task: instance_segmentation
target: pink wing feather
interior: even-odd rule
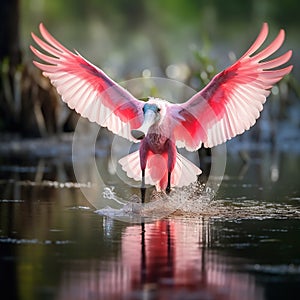
[[[49,33],[45,28],[43,24],[40,24],[40,31],[44,41],[32,33],[33,39],[47,54],[41,52],[32,46],[30,46],[32,52],[46,64],[34,61],[34,64],[43,71],[43,75],[49,78],[51,82],[56,88],[58,92],[62,97],[63,101],[67,103],[70,108],[74,109],[84,117],[88,118],[91,122],[96,122],[102,126],[106,127],[114,133],[136,142],[130,133],[131,129],[140,127],[143,121],[143,114],[142,112],[143,102],[136,99],[130,93],[107,76],[103,71],[92,64],[76,52],[76,54],[70,51],[63,46],[53,37]]]
[[[175,140],[178,140],[177,145],[186,147],[188,150],[193,151],[201,147],[202,143],[207,147],[212,147],[221,143],[247,130],[254,125],[260,113],[273,85],[292,70],[292,66],[279,68],[290,59],[293,51],[289,51],[275,59],[264,61],[281,47],[284,40],[284,32],[282,29],[278,35],[270,45],[260,52],[254,54],[264,42],[268,34],[268,25],[264,23],[259,35],[253,44],[245,54],[235,63],[214,77],[210,83],[202,90],[196,94],[188,101],[182,104],[174,105],[170,108],[176,124],[174,130]]]

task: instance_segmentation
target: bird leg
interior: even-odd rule
[[[168,180],[166,189],[166,193],[169,194],[171,190],[171,172],[168,172]]]
[[[143,204],[145,201],[146,188],[145,185],[145,169],[142,169],[142,177],[141,192],[141,200]]]
[[[169,139],[168,139],[166,143],[168,159],[167,166],[168,170],[167,185],[166,189],[166,193],[169,194],[171,190],[171,174],[175,166],[177,153],[176,147],[174,143]]]

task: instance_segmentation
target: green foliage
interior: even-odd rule
[[[213,10],[217,20],[221,23],[254,22],[263,18],[279,24],[290,25],[299,25],[300,21],[298,17],[299,3],[297,0],[287,0],[284,2],[277,0],[228,0],[230,1],[216,0],[207,1],[201,0],[154,0],[150,1],[146,0],[135,0],[131,1],[123,0],[108,1],[100,0],[81,0],[75,1],[71,0],[59,1],[61,0],[41,1],[37,6],[33,0],[23,0],[22,6],[27,15],[39,17],[43,16],[44,19],[60,20],[64,19],[69,21],[80,22],[85,22],[94,17],[102,20],[106,23],[112,26],[122,26],[134,28],[147,19],[153,23],[158,21],[163,23],[163,19],[167,19],[173,24],[190,22],[194,23],[201,18],[203,18],[203,13],[208,10]]]

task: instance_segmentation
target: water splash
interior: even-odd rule
[[[154,191],[150,197],[150,201],[144,204],[140,204],[140,198],[136,195],[131,196],[130,199],[126,200],[116,196],[113,188],[106,188],[103,196],[111,201],[121,204],[121,208],[115,209],[108,206],[95,212],[114,218],[115,217],[124,220],[128,217],[131,221],[150,220],[166,217],[184,217],[192,218],[207,217],[215,219],[229,220],[250,219],[255,219],[260,220],[273,218],[282,219],[292,218],[300,219],[300,207],[293,204],[292,202],[288,203],[285,202],[281,203],[250,199],[244,196],[243,197],[222,199],[214,198],[215,192],[209,189],[206,189],[205,185],[198,183],[194,183],[187,187],[175,189],[168,195]]]
[[[142,204],[140,199],[137,195],[133,195],[127,200],[121,198],[116,195],[113,188],[106,187],[103,193],[103,197],[115,203],[115,202],[122,206],[118,209],[107,206],[105,208],[97,210],[96,213],[97,213],[111,217],[115,217],[123,220],[126,219],[131,222],[150,221],[154,219],[158,219],[169,216],[178,211],[194,212],[196,208],[192,205],[193,201],[191,200],[196,198],[199,207],[198,209],[202,211],[210,202],[214,194],[210,189],[205,190],[205,186],[199,183],[194,183],[186,187],[175,189],[168,195],[166,193],[153,191],[150,197],[149,202]]]

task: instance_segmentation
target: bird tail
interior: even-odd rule
[[[160,191],[166,189],[167,185],[168,172],[167,169],[167,156],[156,154],[150,153],[148,157],[145,172],[145,184],[155,185],[157,190]],[[177,153],[176,158],[176,162],[173,170],[171,176],[171,187],[179,186],[178,187],[186,186],[193,182],[197,180],[197,175],[200,175],[202,172],[199,168],[190,161],[181,155],[182,154]],[[128,177],[132,178],[137,181],[142,181],[141,173],[139,151],[136,151],[124,157],[119,160],[123,170],[126,172]]]

